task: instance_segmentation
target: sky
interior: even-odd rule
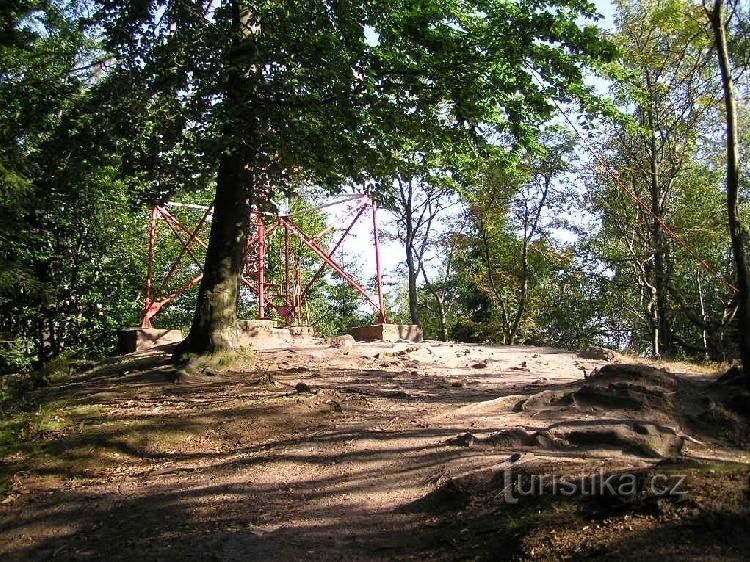
[[[607,29],[611,29],[613,26],[613,18],[614,8],[612,0],[594,0],[597,10],[605,18],[599,22],[599,25]]]

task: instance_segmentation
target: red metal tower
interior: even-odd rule
[[[252,228],[248,237],[244,270],[240,278],[242,284],[257,296],[257,314],[259,319],[268,318],[273,310],[287,325],[302,325],[305,301],[315,284],[329,268],[364,297],[377,313],[379,322],[386,323],[386,319],[382,285],[376,204],[365,194],[353,194],[338,197],[336,202],[321,207],[336,205],[350,205],[341,221],[342,229],[330,226],[315,234],[306,233],[287,212],[272,214],[253,209],[250,216]],[[200,283],[203,269],[201,261],[194,251],[196,244],[207,249],[207,242],[200,237],[212,215],[212,206],[175,203],[154,206],[151,213],[146,288],[142,328],[152,328],[152,318],[168,305]],[[375,255],[377,296],[373,296],[333,257],[344,241],[369,209],[372,222],[373,250]],[[157,250],[159,227],[162,222],[175,238],[180,248],[176,259],[167,265],[163,277],[155,271],[155,257]],[[270,283],[267,278],[269,237],[279,232],[283,237],[283,248],[280,257],[283,279],[280,284]],[[294,260],[289,247],[293,238],[310,250],[320,261],[319,267],[309,279],[304,279],[299,260]],[[169,212],[168,207],[199,210],[199,219],[192,228]],[[186,265],[187,257],[198,270],[175,289],[168,290],[169,285],[180,268]],[[328,250],[320,242],[323,236],[337,230],[342,232]],[[159,284],[154,283],[156,276],[161,278]]]

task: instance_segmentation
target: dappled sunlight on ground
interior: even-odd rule
[[[508,553],[553,552],[540,547],[523,506],[513,515],[502,504],[498,475],[512,465],[542,472],[551,468],[576,472],[653,467],[657,459],[647,458],[616,439],[582,446],[569,424],[631,423],[635,420],[674,424],[675,440],[691,428],[676,409],[604,408],[591,398],[591,374],[606,363],[547,348],[438,344],[358,344],[344,351],[310,340],[300,345],[238,356],[219,369],[194,374],[184,384],[173,384],[174,368],[164,351],[112,359],[47,390],[46,400],[56,403],[57,426],[45,432],[38,431],[3,459],[9,488],[0,508],[0,554],[9,559],[58,559],[209,558],[222,560],[271,559],[455,559],[460,548],[470,557],[495,559],[497,547]],[[689,454],[747,462],[742,443],[719,442],[709,434],[693,433],[684,445]],[[666,400],[699,400],[693,385],[710,383],[677,374],[667,390],[627,388],[629,400],[652,392]],[[639,521],[634,527],[646,534],[655,530]],[[574,537],[574,531],[561,529],[561,536]]]

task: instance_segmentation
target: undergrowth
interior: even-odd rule
[[[70,377],[76,366],[75,352],[67,352],[52,360],[36,371],[6,375],[0,378],[0,460],[15,453],[33,454],[37,452],[39,436],[61,431],[72,424],[71,412],[65,412],[65,403],[61,401],[45,402],[46,387],[52,384],[63,382]],[[9,492],[8,475],[0,471],[0,498]]]

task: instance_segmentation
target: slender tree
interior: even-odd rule
[[[679,178],[696,153],[696,140],[714,107],[709,102],[714,84],[701,21],[693,17],[694,6],[685,0],[623,0],[618,3],[616,42],[622,47],[621,66],[627,73],[614,83],[615,98],[631,113],[636,126],[615,124],[610,144],[616,153],[614,158],[623,178],[650,206],[650,212],[637,218],[647,223],[648,237],[637,234],[648,254],[645,259],[633,256],[637,283],[641,288],[646,317],[651,334],[651,352],[655,355],[671,356],[676,351],[672,323],[672,305],[669,292],[673,270],[674,250],[659,221],[671,214],[674,201],[679,198]]]
[[[450,304],[449,300],[452,294],[454,273],[453,268],[455,241],[453,234],[449,232],[443,234],[432,242],[437,250],[435,258],[438,263],[429,274],[427,270],[427,260],[422,259],[421,266],[422,277],[426,291],[433,299],[437,318],[438,330],[438,337],[440,341],[448,341],[448,316]]]
[[[455,201],[455,193],[446,179],[433,171],[429,176],[413,175],[408,177],[400,176],[396,178],[395,203],[393,210],[396,216],[397,239],[404,245],[407,270],[409,315],[412,323],[421,325],[420,306],[418,295],[418,282],[420,271],[424,270],[426,253],[430,248],[439,219],[440,214]]]
[[[741,219],[739,204],[740,178],[739,131],[736,96],[732,66],[728,43],[728,28],[731,16],[739,7],[739,3],[721,0],[714,0],[711,6],[704,2],[704,7],[711,25],[721,78],[726,116],[726,182],[728,222],[737,281],[737,300],[738,306],[737,315],[740,356],[744,372],[750,372],[750,273],[747,260],[746,247],[748,240],[747,230]]]
[[[480,187],[468,195],[468,222],[470,236],[481,256],[483,284],[494,305],[498,308],[503,343],[512,345],[518,341],[522,325],[526,317],[530,297],[542,270],[547,269],[544,258],[550,247],[550,229],[556,222],[556,215],[562,211],[564,196],[560,181],[567,170],[572,146],[570,138],[553,130],[544,133],[545,149],[543,153],[528,157],[525,162],[511,173],[507,173],[501,168],[489,167],[483,175],[484,180]]]

